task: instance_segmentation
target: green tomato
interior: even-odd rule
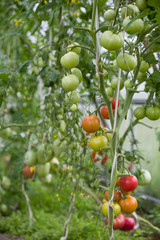
[[[146,117],[148,117],[148,119],[153,120],[158,120],[160,117],[160,108],[159,108],[155,106],[156,107],[147,107],[146,112]]]
[[[59,167],[59,163],[58,159],[54,157],[50,162],[50,169],[52,173],[53,171],[53,173],[57,171]]]
[[[33,67],[32,69],[37,76],[39,73],[38,67]]]
[[[126,88],[130,88],[131,86],[131,82],[128,78],[124,83],[124,85]]]
[[[137,107],[134,111],[134,116],[138,119],[143,119],[146,115],[146,111],[144,107]]]
[[[143,60],[140,65],[139,71],[143,73],[146,73],[144,72],[148,71],[149,67],[149,64],[145,61]]]
[[[35,165],[36,163],[37,157],[35,152],[31,150],[29,150],[25,153],[24,158],[24,164],[28,165],[30,167]]]
[[[83,79],[82,72],[77,68],[73,68],[72,70],[71,68],[71,73],[77,76],[77,77],[79,81],[79,83],[81,83]]]
[[[140,72],[138,72],[137,76],[137,80],[140,82],[144,81],[146,79],[146,75],[144,73]]]
[[[79,62],[79,56],[74,52],[68,52],[68,53],[61,57],[60,62],[62,66],[68,69],[71,69],[77,66]]]
[[[49,58],[51,61],[55,61],[55,58],[52,52],[49,53]]]
[[[147,4],[146,0],[136,0],[136,4],[138,8],[142,11],[146,9],[147,8]]]
[[[3,176],[2,179],[1,185],[4,190],[8,190],[9,189],[11,185],[11,181],[7,176]]]
[[[135,15],[133,14],[138,14],[139,13],[139,9],[136,5],[130,4],[127,5],[127,10],[126,7],[122,7],[121,11],[121,15],[124,19],[126,16]]]
[[[113,78],[111,81],[111,86],[113,89],[117,89],[118,83],[118,78],[116,77],[117,78]],[[124,84],[122,78],[120,80],[120,91],[124,86]]]
[[[63,119],[60,123],[60,131],[63,133],[65,133],[66,129],[66,124],[64,120]]]
[[[43,67],[44,66],[44,62],[42,58],[43,57],[39,57],[37,60],[37,64],[39,67]]]
[[[68,75],[64,77],[63,76],[62,83],[62,88],[66,90],[67,92],[75,90],[79,85],[79,81],[76,75],[72,74],[70,74]]]
[[[47,184],[51,183],[52,179],[52,174],[50,173],[45,176],[46,177],[41,178],[41,180],[42,182]]]
[[[119,204],[118,203],[114,203],[116,204],[113,204],[113,210],[115,215],[119,215],[121,211],[121,208]],[[108,201],[104,203],[102,207],[102,211],[105,216],[108,216]]]
[[[116,16],[116,12],[114,10],[110,9],[106,11],[105,11],[104,15],[104,19],[108,21],[110,21],[114,20]]]
[[[124,44],[124,41],[122,33],[114,34],[110,31],[104,31],[106,32],[102,33],[101,37],[100,42],[102,46],[103,47],[108,50],[111,51],[116,51],[120,49]]]
[[[107,96],[112,97],[113,97],[114,93],[114,91],[112,87],[109,87],[105,88],[105,89]]]
[[[141,169],[140,172],[140,174],[138,178],[138,185],[143,186],[149,184],[151,180],[151,175],[149,171],[144,169]]]
[[[144,21],[143,23],[142,19],[137,19],[134,21],[128,26],[128,24],[131,20],[130,17],[126,17],[123,22],[123,27],[125,31],[129,34],[139,34],[143,32],[144,28]]]
[[[107,145],[108,140],[107,139],[105,136],[95,136],[97,137],[93,137],[90,141],[90,145],[91,147],[94,151],[98,151],[102,148],[106,147]]]
[[[75,90],[73,91],[72,91],[70,95],[70,99],[72,104],[77,104],[80,100],[80,94]]]
[[[128,72],[133,70],[136,66],[137,65],[137,61],[135,57],[131,55],[124,53],[125,54],[120,53],[117,58],[116,60],[117,64],[117,66],[123,70]]]
[[[45,163],[49,161],[53,158],[54,155],[53,146],[50,144],[43,143],[39,145],[38,148],[37,153],[37,157],[38,163],[44,164]]]
[[[59,120],[63,119],[63,115],[59,114],[57,116],[58,121]]]
[[[79,47],[75,47],[74,46],[80,45],[78,44],[80,43],[75,42],[72,44],[68,45],[67,50],[67,52],[71,52],[70,51],[74,52],[79,55],[81,51],[81,48]],[[73,49],[70,47],[74,47]]]
[[[77,106],[76,104],[73,104],[70,108],[71,111],[76,111],[78,107]]]
[[[50,168],[50,163],[48,162],[42,165],[42,164],[37,165],[37,166],[36,170],[39,177],[45,177],[49,174]]]
[[[6,204],[1,204],[0,207],[0,211],[4,214],[6,214],[8,210],[8,208]]]
[[[12,131],[10,128],[5,128],[7,129],[0,130],[0,137],[3,138],[7,138],[11,135]]]
[[[116,202],[113,206],[114,212],[115,215],[119,215],[121,211],[121,208],[119,204],[117,203]]]

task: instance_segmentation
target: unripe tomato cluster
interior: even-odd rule
[[[63,56],[61,57],[60,62],[63,67],[70,70],[71,72],[72,73],[68,74],[62,78],[62,88],[68,92],[68,93],[66,96],[66,102],[70,103],[71,105],[70,109],[72,110],[70,111],[75,111],[77,108],[77,104],[80,100],[80,96],[78,92],[76,90],[81,82],[82,82],[83,77],[82,76],[82,72],[76,67],[79,63],[79,55],[81,51],[81,48],[75,46],[80,45],[76,42],[74,42],[74,43],[68,46],[67,49],[67,53]]]
[[[144,118],[145,117],[146,117],[151,120],[154,121],[154,120],[158,120],[160,117],[160,107],[154,106],[149,106],[143,107],[142,105],[141,107],[137,107],[134,111],[134,116],[139,120]]]
[[[116,190],[115,188],[114,194],[113,203],[110,204],[110,207],[112,207],[115,215],[119,217],[114,218],[113,227],[115,229],[129,230],[133,229],[129,227],[127,229],[128,220],[129,222],[128,218],[126,218],[122,215],[121,211],[126,214],[130,214],[134,212],[136,210],[137,206],[137,201],[134,197],[130,196],[131,192],[135,190],[138,184],[138,182],[137,178],[133,175],[130,176],[126,176],[118,178],[116,184]],[[105,216],[108,216],[108,199],[109,201],[108,192],[107,190],[105,193],[105,198],[107,202],[104,203],[102,207],[102,211]],[[106,224],[108,224],[108,218],[106,221]],[[125,219],[127,219],[126,220],[126,224],[125,223]],[[134,226],[136,224],[133,224],[133,228]],[[123,224],[119,224],[122,223],[123,221]],[[126,227],[123,226],[125,226],[126,225]]]
[[[54,173],[55,167],[56,169],[59,164],[59,160],[54,157],[55,154],[53,149],[53,145],[45,143],[42,143],[38,146],[37,151],[37,152],[32,151],[34,150],[29,150],[25,153],[24,158],[24,166],[23,171],[24,175],[28,178],[33,178],[35,172],[36,172],[42,182],[46,183],[50,183],[52,179],[52,173],[51,175],[52,169]]]
[[[108,133],[107,135],[107,129],[98,130],[100,129],[100,121],[98,117],[94,115],[90,115],[90,116],[85,117],[82,122],[82,127],[84,131],[86,131],[87,134],[92,133],[91,139],[89,141],[89,145],[94,151],[98,152],[103,148],[107,147],[107,145],[110,141],[111,139],[111,135]]]

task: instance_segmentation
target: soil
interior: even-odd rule
[[[8,235],[2,234],[0,234],[0,240],[23,240],[23,238],[17,237],[12,237]]]

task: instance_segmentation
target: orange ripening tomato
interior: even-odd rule
[[[104,156],[102,160],[101,161],[101,165],[103,165],[107,162],[108,158],[108,156]]]
[[[119,187],[121,185],[119,184],[120,178],[117,178],[116,182],[115,187]]]
[[[119,205],[121,206],[122,213],[123,212],[127,214],[130,214],[134,212],[137,208],[137,201],[134,197],[130,196],[127,196],[126,199],[122,199],[119,201]]]
[[[93,160],[96,156],[97,152],[96,151],[92,151],[91,157]]]
[[[130,195],[131,193],[131,191],[127,192],[123,190],[121,190],[121,193],[125,195]]]
[[[114,200],[115,202],[119,202],[121,198],[121,192],[117,190],[115,190],[114,193]],[[105,198],[108,202],[108,191],[106,191],[105,194]]]
[[[103,118],[108,119],[110,119],[109,115],[108,108],[109,107],[105,106],[103,108],[102,106],[101,113],[103,117]],[[113,113],[113,117],[115,115],[115,111],[116,110],[112,109]]]
[[[100,161],[99,160],[98,158],[94,158],[93,161],[94,162]]]
[[[100,121],[98,117],[94,115],[90,115],[92,116],[88,116],[84,118],[82,122],[82,126],[83,130],[87,132],[88,133],[92,133],[98,131],[100,127]]]

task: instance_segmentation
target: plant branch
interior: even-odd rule
[[[137,216],[139,221],[140,221],[148,225],[149,227],[150,225],[150,229],[151,228],[156,231],[156,232],[160,234],[160,228],[159,228],[155,226],[149,221],[138,215]]]
[[[22,183],[21,190],[23,195],[24,195],[26,203],[28,209],[29,219],[29,226],[31,227],[33,223],[33,215],[32,210],[30,205],[30,201],[28,196],[25,190],[24,184],[24,180],[22,175]]]

